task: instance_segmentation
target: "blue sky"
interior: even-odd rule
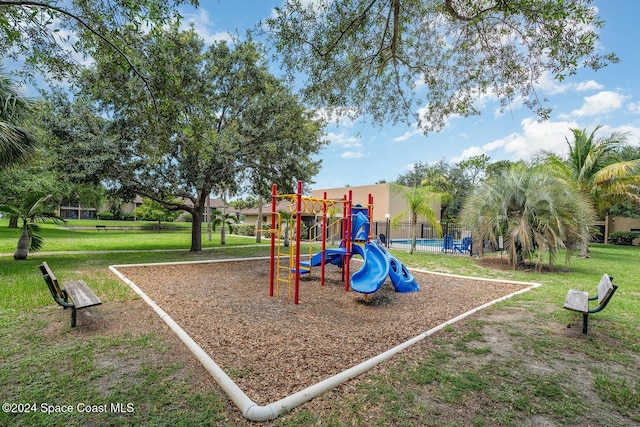
[[[540,97],[548,99],[553,112],[549,120],[541,123],[526,107],[514,105],[503,115],[498,114],[499,102],[488,96],[478,101],[484,113],[480,116],[450,119],[443,131],[426,136],[407,125],[376,127],[366,123],[345,121],[338,126],[332,125],[327,128],[327,136],[331,143],[320,155],[323,160],[323,170],[316,176],[314,188],[327,188],[373,184],[380,180],[392,181],[408,170],[417,161],[432,163],[443,159],[452,164],[478,154],[487,154],[493,160],[511,160],[528,159],[541,149],[561,153],[566,151],[565,136],[570,137],[570,128],[593,130],[597,125],[604,125],[597,135],[607,136],[612,132],[627,132],[629,144],[640,145],[640,52],[637,45],[640,41],[640,26],[637,19],[640,14],[640,2],[620,0],[599,0],[594,3],[606,25],[601,32],[600,48],[605,52],[615,51],[621,61],[596,72],[584,70],[560,83],[548,78],[543,80],[537,90]],[[200,10],[185,14],[186,20],[192,22],[206,39],[224,38],[227,31],[241,34],[261,19],[271,14],[280,1],[253,0],[219,0],[203,2]]]
[[[381,180],[394,181],[398,176],[407,172],[415,162],[433,163],[442,159],[453,164],[477,154],[487,154],[494,161],[528,159],[542,149],[559,153],[566,152],[565,136],[569,137],[571,127],[590,131],[598,125],[604,125],[597,135],[606,136],[613,132],[627,132],[629,144],[640,145],[640,83],[637,77],[640,73],[640,26],[637,19],[640,14],[640,2],[624,0],[595,0],[595,5],[606,25],[601,32],[600,49],[604,52],[614,51],[621,61],[596,72],[584,70],[560,83],[548,78],[542,80],[537,90],[539,97],[548,99],[553,112],[549,120],[542,122],[524,106],[514,105],[505,114],[498,114],[499,102],[488,95],[477,101],[484,113],[480,116],[450,119],[443,131],[425,136],[411,126],[405,125],[377,127],[361,121],[343,121],[337,127],[334,123],[327,128],[327,139],[331,142],[318,156],[324,160],[322,170],[315,178],[314,189],[373,184]],[[273,8],[281,4],[282,0],[204,0],[199,9],[184,9],[185,24],[192,23],[206,41],[229,39],[229,32],[242,36],[260,20],[272,14]],[[274,64],[273,74],[280,72]]]

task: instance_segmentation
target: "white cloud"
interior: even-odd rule
[[[490,142],[482,146],[480,151],[477,147],[472,147],[464,151],[460,157],[460,160],[479,154],[486,153],[495,157],[492,153],[500,150],[516,160],[522,159],[527,160],[539,152],[543,150],[560,154],[564,154],[567,148],[565,138],[570,138],[571,134],[571,129],[580,127],[575,122],[561,121],[545,121],[541,122],[531,118],[528,118],[521,121],[522,132],[517,133],[513,133],[505,137]]]
[[[635,103],[633,102],[628,104],[627,109],[630,113],[635,114],[640,114],[640,103]]]
[[[475,146],[473,146],[464,150],[460,156],[452,158],[451,161],[454,163],[458,163],[462,161],[466,160],[472,157],[483,154],[486,152],[483,148]]]
[[[594,80],[590,80],[576,83],[565,81],[559,81],[553,78],[550,72],[546,71],[542,75],[536,86],[540,90],[549,95],[562,94],[571,91],[583,92],[590,91],[601,90],[605,87]]]
[[[358,116],[359,112],[357,109],[348,107],[329,107],[327,108],[319,108],[314,111],[315,118],[323,120],[328,123],[332,123],[336,125],[349,128],[354,126],[359,120]]]
[[[340,157],[344,159],[358,159],[364,157],[364,153],[360,151],[345,151]]]
[[[588,80],[590,81],[583,82],[576,84],[575,89],[577,91],[581,91],[600,90],[604,88],[604,86],[603,85],[593,80]]]
[[[613,126],[605,125],[600,129],[596,135],[596,137],[607,137],[613,133],[626,134],[626,142],[631,145],[635,146],[640,145],[640,127],[635,126],[630,124],[626,124],[618,126]],[[588,131],[592,131],[589,128]]]
[[[574,121],[538,121],[532,118],[528,118],[521,121],[522,132],[516,132],[478,147],[474,146],[466,148],[459,156],[452,159],[456,163],[477,155],[486,154],[494,158],[509,158],[513,160],[528,160],[542,151],[551,152],[562,156],[566,155],[568,147],[566,141],[573,139],[571,129],[586,129],[589,133],[594,127],[581,125]],[[632,125],[624,125],[616,127],[603,126],[596,135],[605,137],[613,133],[627,134],[627,142],[632,145],[640,145],[640,128]]]
[[[514,153],[518,158],[527,159],[538,152],[544,150],[560,154],[565,153],[567,149],[566,141],[566,137],[570,137],[572,128],[578,127],[575,122],[559,121],[561,122],[547,121],[542,122],[529,118],[522,121],[523,135],[507,143],[504,148],[506,153]]]
[[[331,144],[339,146],[344,148],[357,147],[361,147],[362,143],[358,137],[347,135],[345,133],[341,133],[337,134],[332,132],[328,132],[327,137],[331,143]]]
[[[392,142],[397,143],[406,141],[410,139],[414,136],[424,134],[420,130],[414,127],[412,129],[406,132],[402,135],[398,137],[392,139]]]
[[[410,172],[415,170],[415,162],[413,162],[406,165],[402,168],[402,171],[406,172]]]
[[[626,97],[619,93],[611,91],[602,91],[594,95],[585,97],[584,99],[583,105],[578,109],[571,112],[569,116],[576,117],[585,117],[611,113],[622,108]]]
[[[203,9],[198,9],[192,13],[185,13],[182,25],[182,29],[187,29],[192,25],[197,34],[199,34],[203,39],[206,45],[209,45],[215,42],[223,41],[231,42],[233,39],[230,33],[226,31],[211,32],[215,25],[211,20],[207,11]]]
[[[552,77],[550,72],[547,71],[543,73],[536,86],[538,88],[544,92],[551,95],[556,94],[564,93],[570,90],[571,86],[570,84],[561,82],[557,80]]]

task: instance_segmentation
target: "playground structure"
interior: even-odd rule
[[[315,199],[302,196],[302,182],[298,181],[296,194],[278,195],[276,185],[272,185],[272,204],[271,217],[270,296],[279,296],[280,283],[287,283],[288,298],[298,305],[300,276],[304,274],[311,274],[313,267],[320,267],[320,285],[324,287],[325,277],[325,267],[328,263],[341,269],[346,291],[352,290],[364,294],[365,298],[379,290],[388,276],[397,292],[418,292],[419,287],[409,270],[370,235],[370,225],[373,212],[373,198],[370,194],[367,206],[353,205],[351,190],[340,200],[328,200],[326,191],[322,199]],[[312,215],[315,222],[308,229],[308,261],[302,261],[302,214]],[[356,273],[350,274],[350,261],[354,254],[363,258],[363,266]],[[289,200],[289,213],[288,218],[276,210],[279,199]],[[287,249],[281,242],[284,225],[288,231],[293,231],[292,242]],[[327,239],[340,235],[340,245],[336,248],[327,248]],[[338,204],[342,204],[342,217],[333,220]],[[318,242],[320,236],[321,252],[314,253],[314,244]]]

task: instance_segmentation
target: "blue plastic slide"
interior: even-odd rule
[[[396,292],[412,292],[419,291],[419,286],[410,272],[401,262],[394,257],[382,246],[375,242],[354,242],[352,246],[352,253],[359,255],[363,258],[363,265],[361,269],[351,275],[351,289],[362,294],[371,294],[377,292],[384,283],[387,277],[390,278]],[[359,211],[353,218],[352,239],[357,240],[369,234],[369,224],[368,217]],[[342,256],[346,254],[346,249],[342,247],[325,250],[325,263],[333,263],[342,269]],[[300,274],[310,273],[311,267],[321,265],[322,259],[322,251],[313,255],[309,261],[300,263]]]
[[[411,273],[402,263],[390,254],[384,247],[380,246],[381,249],[385,254],[389,260],[390,268],[389,276],[392,282],[396,292],[406,293],[407,292],[415,292],[419,291],[419,287]]]
[[[389,275],[390,267],[389,260],[380,246],[374,243],[365,243],[363,247],[357,244],[353,244],[353,252],[362,256],[364,261],[362,268],[351,275],[351,289],[362,294],[369,294],[377,292]]]
[[[346,254],[346,249],[341,247],[340,248],[328,249],[325,250],[326,253],[325,258],[325,264],[329,264],[329,263],[337,265],[341,268],[342,262],[342,256]],[[301,274],[305,274],[310,272],[310,267],[317,266],[321,265],[322,259],[322,252],[318,252],[320,253],[313,254],[310,260],[306,261],[300,262],[301,270]]]

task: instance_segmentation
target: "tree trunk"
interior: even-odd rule
[[[587,228],[581,233],[581,243],[580,254],[579,256],[583,258],[589,258],[589,250],[588,245],[590,238]]]
[[[221,239],[221,245],[226,245],[226,228],[227,224],[226,205],[227,199],[226,195],[227,193],[225,190],[222,194],[223,203],[222,210],[222,218]]]
[[[285,225],[284,235],[283,237],[284,241],[284,245],[285,247],[289,247],[290,246],[290,242],[289,227],[288,223],[286,224]]]
[[[22,228],[22,232],[18,241],[17,249],[14,255],[14,260],[26,260],[28,256],[29,249],[30,243],[30,237],[26,226]]]
[[[197,253],[202,252],[202,228],[203,210],[201,206],[194,206],[194,210],[191,212],[193,220],[192,223],[192,232],[191,245],[190,252]]]
[[[262,208],[263,210],[262,201],[262,197],[258,195],[258,215],[256,225],[256,243],[260,243],[262,234],[261,232],[262,228]]]
[[[416,228],[417,218],[412,218],[410,228],[411,239],[410,252],[408,253],[412,254],[415,250],[416,244]]]

